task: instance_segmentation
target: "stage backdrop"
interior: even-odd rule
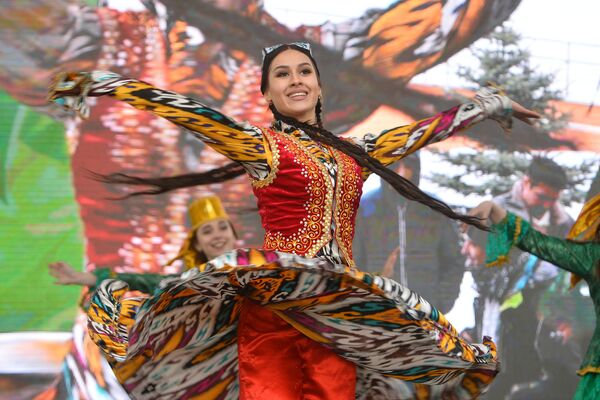
[[[452,106],[473,94],[473,87],[449,92],[435,86],[410,84],[412,78],[449,59],[508,20],[521,1],[515,0],[431,2],[427,1],[392,1],[346,21],[290,28],[271,15],[260,0],[210,1],[189,0],[112,2],[61,0],[22,0],[3,4],[0,16],[0,236],[0,389],[9,398],[125,398],[103,361],[88,342],[78,304],[82,296],[81,288],[54,285],[46,265],[60,259],[82,270],[106,267],[125,272],[176,272],[180,266],[163,267],[177,251],[186,234],[186,208],[191,199],[205,193],[218,193],[231,214],[245,246],[260,246],[263,234],[256,214],[247,211],[255,206],[249,183],[244,177],[224,184],[120,201],[113,200],[124,192],[91,179],[91,173],[126,173],[147,176],[166,176],[221,167],[227,160],[172,124],[108,98],[93,99],[90,119],[80,120],[45,101],[50,78],[59,71],[109,70],[199,99],[238,120],[247,120],[257,125],[268,125],[271,118],[260,92],[260,49],[269,44],[302,40],[310,42],[324,81],[326,127],[343,136],[358,136],[421,119]],[[563,196],[568,215],[575,217],[598,169],[600,109],[555,100],[550,104],[571,121],[559,129],[545,132],[517,123],[511,136],[489,121],[424,152],[421,157],[421,187],[457,207],[468,207],[514,186],[534,154],[548,155],[570,172],[573,196]],[[457,325],[468,334],[478,334],[473,299],[483,295],[473,288],[473,278],[463,258],[457,285],[463,279],[454,313]],[[462,175],[473,186],[484,178],[502,185],[469,194],[464,186],[451,184]],[[477,173],[477,166],[491,166],[478,156],[515,163],[512,170],[491,169],[488,178]],[[367,182],[367,192],[377,193],[381,185],[375,180]],[[455,244],[460,249],[466,239],[456,235]],[[556,292],[562,283],[560,275],[552,288]],[[462,159],[471,169],[459,166]]]

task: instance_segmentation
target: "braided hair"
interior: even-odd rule
[[[434,198],[421,190],[411,182],[386,167],[378,160],[370,155],[363,149],[350,141],[341,139],[331,132],[323,128],[322,117],[322,102],[320,96],[315,107],[316,117],[316,125],[312,125],[282,114],[277,110],[273,104],[269,104],[269,108],[276,119],[303,131],[313,140],[319,143],[330,146],[350,156],[362,167],[378,175],[387,182],[401,195],[410,200],[416,201],[452,219],[457,220],[484,230],[489,230],[479,218],[457,213],[443,201]],[[152,189],[130,193],[126,197],[148,194],[158,194],[185,187],[223,182],[244,174],[244,168],[236,162],[206,172],[168,177],[150,178],[143,178],[124,174],[98,175],[102,181],[109,183],[150,186]],[[276,56],[286,50],[290,49],[301,52],[309,57],[314,66],[320,85],[320,74],[316,63],[309,50],[294,44],[284,44],[267,54],[264,58],[262,68],[261,92],[264,94],[268,85],[268,74],[271,63]]]
[[[416,201],[452,219],[459,220],[470,225],[473,225],[481,229],[488,229],[478,218],[457,213],[444,202],[434,198],[421,190],[409,180],[403,177],[390,169],[386,168],[381,162],[370,155],[362,148],[350,141],[341,139],[329,131],[319,126],[314,126],[280,114],[272,103],[268,108],[270,108],[276,119],[303,130],[310,138],[318,142],[332,147],[343,152],[351,157],[363,168],[365,168],[378,175],[387,182],[401,195],[410,200]],[[320,99],[317,103],[317,109],[321,103]],[[317,113],[317,122],[321,119]]]

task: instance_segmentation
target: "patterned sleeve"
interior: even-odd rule
[[[253,178],[260,179],[268,173],[270,161],[270,152],[265,148],[262,132],[259,128],[246,124],[241,124],[193,99],[173,92],[157,88],[147,83],[122,77],[114,73],[103,71],[95,71],[91,73],[62,74],[57,77],[50,91],[50,99],[64,107],[73,110],[85,119],[89,114],[89,108],[85,97],[108,95],[125,102],[141,110],[146,110],[190,131],[196,137],[231,160],[241,163]]]
[[[600,245],[592,242],[580,243],[546,235],[530,227],[526,233],[518,238],[516,245],[519,249],[535,255],[542,259],[585,279],[587,279],[592,275],[600,260]],[[528,224],[525,220],[522,224]]]
[[[498,89],[494,87],[483,87],[476,95],[473,101],[465,103],[431,117],[406,125],[385,130],[378,134],[367,134],[361,139],[354,141],[372,156],[385,165],[389,165],[427,145],[446,139],[455,133],[487,118],[495,119],[506,129],[510,129],[511,118],[512,114],[511,101]]]
[[[509,261],[509,252],[514,245],[523,251],[534,255],[557,266],[585,279],[589,278],[600,260],[600,245],[592,242],[580,243],[546,235],[536,230],[526,221],[512,213],[508,212],[506,217],[499,223],[494,225],[488,237],[486,248],[486,265],[491,266],[499,265]]]

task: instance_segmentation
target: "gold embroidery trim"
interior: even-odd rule
[[[279,150],[276,144],[267,129],[260,128],[262,132],[265,139],[266,139],[266,143],[269,147],[269,151],[271,154],[271,161],[270,170],[266,177],[262,179],[258,180],[254,179],[251,180],[251,185],[256,188],[263,188],[269,186],[273,181],[277,175],[279,168]],[[267,150],[265,147],[265,153]]]
[[[587,374],[594,373],[598,374],[599,372],[600,374],[600,367],[588,366],[587,366],[578,370],[577,373],[578,375],[583,376]]]
[[[351,172],[355,166],[350,157],[338,150],[332,149],[333,156],[337,164],[337,181],[335,193],[335,198],[336,208],[334,216],[336,227],[335,235],[338,242],[339,248],[345,260],[350,268],[356,269],[351,250],[354,227],[354,222],[351,217],[352,213],[353,205],[357,198],[358,188],[357,180],[353,178],[361,179],[360,174],[355,177],[345,172]]]
[[[300,221],[301,228],[290,237],[286,237],[280,232],[266,232],[264,243],[264,248],[294,253],[300,253],[308,257],[312,257],[331,240],[331,228],[333,193],[333,187],[326,167],[296,138],[292,135],[277,134],[276,146],[285,141],[291,142],[287,149],[294,156],[294,160],[304,168],[302,172],[308,181],[307,191],[310,199],[303,205],[308,215]]]

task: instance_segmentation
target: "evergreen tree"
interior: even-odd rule
[[[532,157],[530,153],[514,152],[505,152],[494,150],[490,150],[483,152],[450,152],[446,153],[436,152],[444,161],[453,165],[452,170],[458,171],[453,175],[446,173],[432,173],[428,178],[439,186],[456,191],[465,196],[472,194],[489,197],[504,193],[510,190],[515,182],[525,174]],[[571,166],[562,165],[566,172],[569,182],[568,188],[561,193],[561,201],[566,207],[574,203],[583,203],[586,197],[589,185],[596,172],[600,174],[597,160],[583,160],[579,165]]]
[[[479,67],[475,68],[464,67],[459,69],[458,75],[469,82],[474,89],[491,82],[499,85],[511,99],[541,113],[542,117],[538,123],[538,129],[544,134],[560,131],[565,127],[568,121],[568,115],[561,115],[553,105],[551,101],[562,100],[562,94],[560,90],[550,88],[555,78],[554,74],[539,73],[531,61],[531,53],[521,45],[521,37],[511,28],[502,25],[488,36],[477,43],[472,52],[479,62]],[[518,135],[518,128],[512,133]]]
[[[563,130],[568,122],[568,115],[561,114],[552,103],[561,99],[561,91],[550,88],[555,78],[553,74],[540,73],[532,63],[530,52],[520,44],[521,38],[515,31],[503,25],[477,43],[472,52],[479,62],[478,68],[463,67],[459,69],[458,75],[467,81],[474,90],[491,82],[500,86],[511,99],[543,115],[537,125],[540,136]],[[473,153],[438,153],[443,160],[453,164],[459,173],[452,175],[445,173],[434,173],[429,178],[438,185],[458,192],[463,195],[476,194],[482,196],[496,195],[510,190],[516,180],[522,176],[527,168],[532,157],[532,152],[525,150],[520,152],[506,151],[507,148]],[[568,190],[564,191],[561,201],[566,205],[584,201],[586,184],[593,176],[597,162],[585,161],[575,167],[566,168],[570,184]],[[505,135],[507,144],[512,135],[519,135],[519,125],[515,124],[512,133]],[[535,154],[543,154],[539,150]]]

